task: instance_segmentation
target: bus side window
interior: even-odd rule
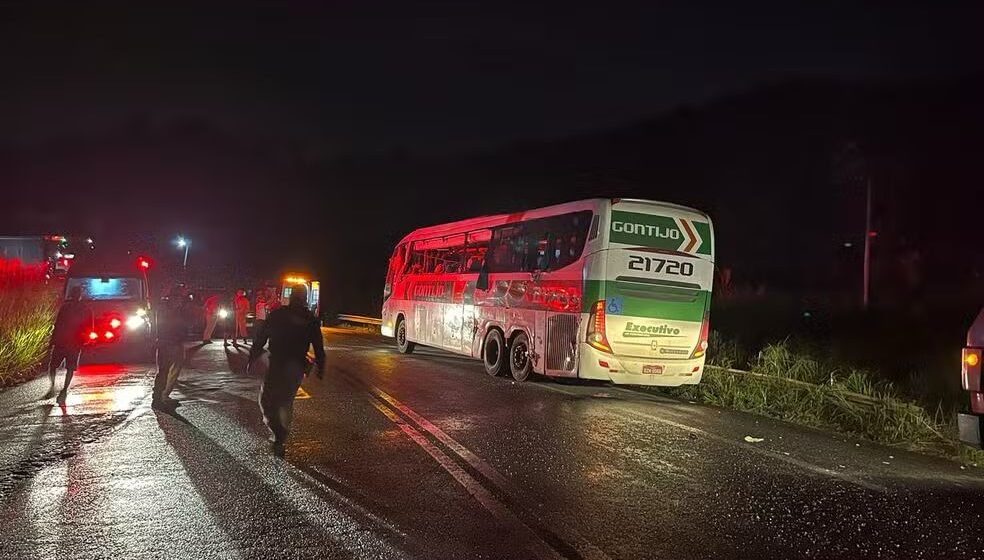
[[[479,273],[487,257],[489,248],[492,238],[492,234],[491,230],[485,229],[472,231],[467,233],[466,238],[464,251],[465,261],[463,273]]]

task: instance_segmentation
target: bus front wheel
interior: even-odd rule
[[[412,353],[416,344],[408,340],[407,334],[406,321],[401,318],[398,322],[396,330],[396,337],[395,335],[398,351],[404,354],[408,354]]]
[[[497,329],[492,329],[488,330],[483,347],[483,360],[486,371],[488,375],[495,377],[501,376],[506,371],[507,355],[507,350],[503,334]]]
[[[529,378],[532,371],[532,365],[529,336],[525,332],[521,332],[514,337],[512,342],[509,346],[509,363],[511,375],[516,381],[523,382]]]

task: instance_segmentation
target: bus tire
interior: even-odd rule
[[[529,336],[524,332],[520,332],[514,336],[509,348],[509,366],[512,377],[519,382],[523,382],[529,379],[532,372],[532,365],[530,343]]]
[[[416,344],[408,340],[407,336],[406,321],[401,317],[398,321],[395,336],[397,348],[400,353],[405,354],[409,354],[413,352]]]
[[[507,368],[508,356],[508,352],[502,332],[496,328],[492,328],[487,332],[484,343],[482,355],[483,361],[487,374],[493,377],[497,377],[503,375]]]

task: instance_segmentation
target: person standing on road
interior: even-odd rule
[[[212,344],[212,337],[217,323],[220,304],[220,299],[219,295],[215,294],[206,299],[203,307],[205,328],[203,333],[202,344]]]
[[[268,308],[268,304],[269,294],[267,289],[257,290],[255,305],[254,324],[254,333],[258,332],[266,320],[269,309]]]
[[[277,288],[272,287],[268,287],[269,296],[267,300],[267,315],[274,311],[282,306],[281,296]]]
[[[170,396],[185,361],[185,352],[184,341],[190,322],[190,312],[184,287],[180,285],[173,286],[157,310],[157,362],[158,370],[154,383],[152,401],[152,409],[163,411],[172,411],[181,404]]]
[[[79,286],[74,286],[60,308],[55,321],[51,342],[49,369],[50,388],[46,398],[55,397],[56,370],[64,360],[66,371],[63,388],[57,395],[56,400],[59,405],[65,405],[68,389],[78,365],[86,335],[94,329],[94,318],[91,309],[81,301],[82,291]]]
[[[248,373],[255,359],[260,356],[268,340],[270,344],[269,367],[264,377],[259,400],[264,419],[272,434],[272,446],[275,454],[282,456],[291,425],[293,403],[298,388],[310,369],[307,354],[309,348],[314,347],[315,372],[319,379],[323,379],[325,360],[323,340],[318,320],[306,307],[306,289],[299,286],[292,291],[288,305],[272,311],[263,325],[257,332],[249,356]]]
[[[244,290],[238,289],[234,298],[233,303],[234,319],[235,323],[234,328],[233,345],[238,347],[238,340],[241,336],[244,345],[247,341],[248,332],[247,334],[246,318],[249,308],[249,301]]]

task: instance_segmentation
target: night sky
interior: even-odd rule
[[[325,276],[339,266],[355,267],[363,284],[380,270],[390,243],[410,229],[444,219],[613,192],[611,183],[566,188],[560,181],[546,181],[542,191],[510,197],[481,197],[469,206],[470,176],[489,180],[485,168],[466,163],[524,142],[548,143],[624,127],[789,80],[820,79],[874,87],[898,82],[941,83],[981,72],[980,9],[977,2],[738,2],[558,3],[547,9],[507,3],[300,2],[230,3],[184,9],[171,2],[154,9],[96,3],[11,2],[0,9],[0,188],[7,202],[0,210],[4,233],[62,230],[93,232],[101,238],[138,238],[161,246],[178,231],[194,237],[193,261],[232,264],[262,275],[302,266]],[[691,202],[713,205],[713,192],[706,192]]]

